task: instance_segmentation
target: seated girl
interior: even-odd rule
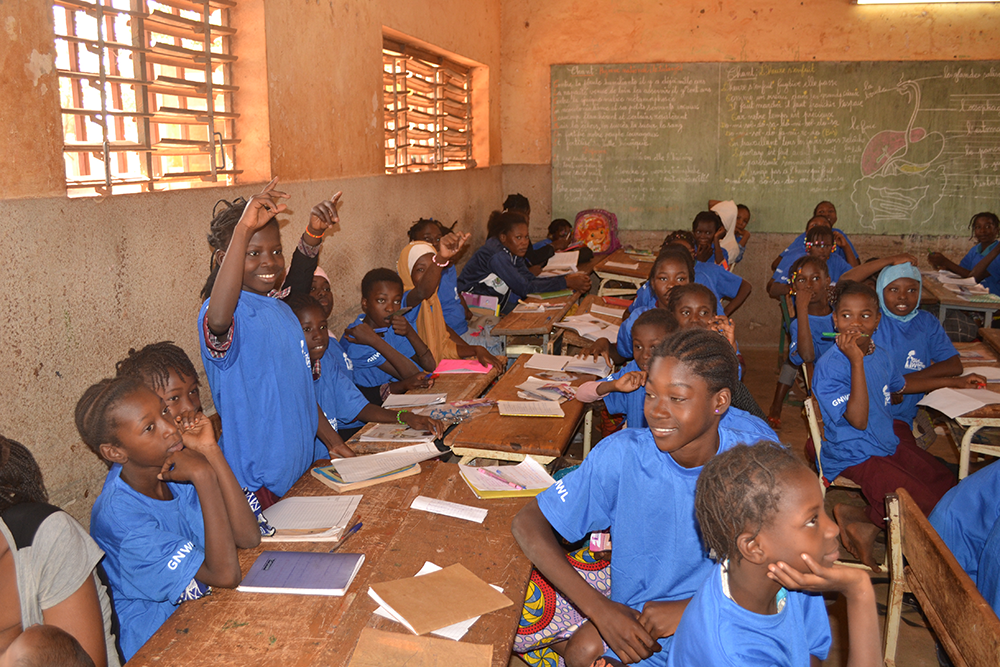
[[[529,293],[564,290],[568,288],[577,291],[590,291],[591,284],[589,276],[579,272],[548,278],[538,278],[528,270],[524,257],[529,244],[528,225],[523,216],[512,212],[494,212],[490,218],[490,229],[496,232],[471,257],[459,275],[458,286],[459,291],[497,297],[503,305],[503,312],[509,312]]]
[[[955,482],[953,474],[937,459],[916,445],[910,427],[893,419],[891,408],[893,394],[926,391],[925,383],[906,380],[892,359],[892,351],[874,343],[872,338],[880,322],[879,301],[874,290],[863,283],[844,281],[838,286],[834,306],[834,324],[838,334],[835,345],[817,361],[812,388],[822,414],[825,433],[822,445],[821,466],[825,481],[843,475],[860,485],[863,495],[870,505],[866,508],[843,504],[836,505],[834,511],[845,547],[865,564],[879,570],[872,553],[878,531],[884,528],[884,497],[898,488],[905,487],[926,515]],[[946,378],[937,386],[973,386],[982,379]]]
[[[513,520],[512,531],[523,551],[552,587],[574,606],[559,616],[562,627],[545,638],[520,634],[514,649],[523,652],[547,643],[563,654],[569,666],[589,665],[604,652],[633,663],[652,657],[648,665],[665,665],[673,634],[685,605],[713,566],[701,545],[694,516],[694,488],[702,467],[710,458],[738,444],[777,439],[764,423],[729,405],[737,373],[737,360],[729,344],[715,333],[693,329],[675,333],[655,349],[647,374],[644,413],[649,428],[627,428],[604,439],[576,469],[530,501]],[[570,563],[555,534],[571,542],[609,526],[613,537],[610,597],[600,594]]]
[[[444,359],[476,358],[483,366],[491,365],[501,367],[506,364],[495,357],[484,347],[467,343],[457,332],[449,327],[443,314],[443,307],[438,295],[444,269],[450,268],[452,259],[462,248],[469,235],[452,232],[441,239],[437,247],[425,241],[412,241],[403,248],[397,261],[397,271],[403,282],[404,293],[402,303],[403,307],[412,307],[416,312],[415,317],[417,332],[438,362]]]
[[[290,297],[287,302],[300,322],[312,363],[314,386],[317,402],[330,426],[346,441],[360,429],[360,424],[369,422],[384,423],[403,423],[417,430],[433,433],[434,437],[441,437],[445,427],[440,421],[417,415],[407,410],[391,411],[369,402],[354,383],[353,374],[345,364],[343,350],[329,335],[323,308],[313,297],[304,295]],[[313,455],[315,459],[327,458],[328,454],[324,443],[317,439]]]
[[[735,228],[735,236],[739,246],[739,250],[737,255],[730,263],[731,267],[740,262],[744,256],[746,247],[751,237],[751,233],[747,228],[751,218],[751,213],[749,208],[743,204],[737,204],[737,212]]]
[[[857,254],[849,238],[839,230],[835,228],[837,220],[837,214],[835,206],[830,201],[821,201],[814,209],[811,221],[818,217],[823,217],[834,232],[834,239],[838,248],[833,252],[852,266],[857,266],[859,262]],[[793,257],[788,263],[805,253],[805,232],[796,237],[792,242],[775,260],[772,265],[772,270],[776,269],[783,258],[791,253]]]
[[[625,414],[628,428],[642,428],[646,426],[644,412],[646,375],[654,349],[679,328],[677,321],[667,310],[655,308],[646,311],[639,315],[632,326],[633,359],[603,380],[586,382],[577,389],[576,400],[587,403],[603,399],[609,414]]]
[[[991,212],[982,212],[974,215],[970,221],[970,227],[977,244],[973,246],[961,261],[957,264],[939,252],[931,252],[928,257],[930,264],[936,269],[946,269],[962,277],[973,277],[977,282],[988,288],[991,293],[1000,295],[1000,243],[997,239],[1000,225],[997,215]]]
[[[693,236],[685,230],[681,230],[669,234],[661,247],[661,252],[669,246],[674,246],[682,249],[692,258],[691,271],[695,269]],[[656,298],[651,289],[649,281],[646,281],[638,290],[632,303],[626,310],[626,316],[638,310],[656,306]],[[693,282],[703,285],[717,295],[714,278],[708,276],[708,271],[698,271],[694,276]],[[720,315],[727,314],[720,300],[716,303],[716,313]]]
[[[112,467],[91,513],[91,534],[107,555],[104,563],[121,629],[121,645],[125,660],[130,659],[182,602],[204,596],[210,586],[235,588],[242,578],[237,548],[252,548],[261,542],[258,524],[244,494],[216,442],[209,421],[202,415],[184,416],[179,427],[170,416],[164,401],[133,376],[104,380],[88,389],[75,407],[76,426],[85,444]]]
[[[699,212],[692,223],[692,231],[696,245],[695,259],[700,263],[709,262],[727,267],[729,259],[728,253],[722,246],[721,242],[727,232],[720,215],[713,210]]]
[[[806,233],[805,252],[801,254],[797,252],[788,252],[782,256],[781,263],[774,273],[767,286],[768,294],[775,299],[779,299],[791,291],[791,265],[800,258],[804,256],[811,256],[820,258],[826,263],[828,276],[831,282],[835,284],[843,274],[850,270],[852,266],[833,253],[835,246],[834,236],[831,229],[824,224],[815,224],[826,219],[818,216],[810,221],[811,226]]]
[[[875,596],[869,575],[860,569],[834,564],[839,556],[838,527],[824,510],[824,500],[813,473],[793,454],[776,443],[760,442],[752,446],[740,445],[715,456],[705,465],[696,485],[695,512],[706,546],[717,562],[682,614],[667,664],[673,667],[700,667],[704,665],[766,665],[778,667],[798,667],[826,660],[832,641],[829,618],[822,592],[837,592],[846,597],[850,648],[846,663],[852,667],[881,665],[881,650]]]
[[[58,508],[47,504],[48,497],[38,465],[29,450],[21,444],[0,435],[0,592],[0,601],[4,601],[0,615],[0,663],[4,660],[11,645],[27,630],[37,624],[61,628],[77,640],[97,667],[121,665],[112,628],[112,609],[108,593],[97,572],[103,553],[83,528],[70,516]]]
[[[752,291],[752,286],[748,281],[712,262],[696,261],[697,279],[694,281],[709,288],[719,298],[719,314],[730,316],[738,310],[749,296]],[[692,235],[681,230],[668,235],[666,243],[685,246],[694,258],[695,248],[692,242]],[[724,308],[721,304],[722,299],[728,300]]]

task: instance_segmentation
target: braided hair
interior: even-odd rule
[[[669,244],[662,248],[652,265],[648,280],[652,280],[660,264],[669,260],[674,260],[680,262],[686,266],[688,273],[689,282],[694,282],[695,278],[695,263],[693,258],[684,246]]]
[[[93,451],[100,456],[100,445],[105,444],[118,444],[117,432],[119,424],[110,413],[126,398],[145,387],[141,378],[129,375],[112,378],[106,378],[88,388],[78,402],[75,409],[75,423],[82,440]]]
[[[49,500],[45,489],[40,468],[29,450],[20,443],[0,435],[0,512],[12,506],[27,502],[45,503]]]
[[[674,242],[679,240],[685,242],[693,248],[696,246],[693,232],[689,230],[676,230],[676,231],[669,233],[665,238],[661,248],[674,243]]]
[[[876,312],[879,308],[879,302],[877,294],[874,288],[865,283],[855,281],[848,280],[838,282],[835,292],[833,305],[835,309],[844,297],[854,295],[862,295],[870,299],[874,305]]]
[[[667,337],[679,329],[679,324],[677,320],[670,311],[659,308],[653,308],[644,312],[638,316],[633,324],[633,332],[637,327],[648,326],[654,326],[660,328]]]
[[[782,482],[792,470],[800,468],[807,470],[805,464],[780,443],[761,441],[752,445],[740,444],[711,458],[704,466],[696,483],[695,512],[703,540],[712,558],[718,561],[735,558],[736,562],[742,559],[737,542],[739,535],[750,532],[754,537],[772,520],[780,502]]]
[[[710,392],[714,394],[725,388],[732,392],[738,381],[738,363],[735,353],[727,340],[714,331],[698,328],[691,328],[676,332],[655,348],[650,365],[658,358],[673,358],[687,366],[692,373],[705,381]]]
[[[697,295],[704,296],[714,310],[717,299],[711,289],[703,285],[695,283],[690,283],[683,285],[679,285],[671,290],[668,297],[667,307],[667,311],[673,314],[679,306],[681,301],[685,296],[692,295]]]
[[[508,196],[503,203],[503,211],[506,212],[516,211],[526,213],[530,213],[530,204],[528,199],[520,193],[516,193]]]
[[[285,302],[297,317],[306,310],[310,308],[316,308],[321,314],[325,314],[322,304],[315,298],[308,294],[293,294],[288,297]]]
[[[427,226],[435,226],[440,231],[442,235],[445,234],[443,226],[441,223],[432,218],[420,218],[408,229],[407,233],[408,237],[411,242],[419,240],[418,235],[420,231]]]
[[[163,389],[169,381],[170,372],[173,371],[177,376],[198,379],[198,374],[192,362],[184,350],[171,341],[163,341],[147,345],[137,352],[133,347],[129,349],[127,357],[116,363],[116,377],[135,376],[147,383],[156,391]]]

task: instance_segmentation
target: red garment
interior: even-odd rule
[[[930,513],[943,495],[958,482],[949,469],[935,457],[916,445],[911,428],[902,421],[894,420],[893,429],[900,442],[893,454],[889,456],[874,456],[861,463],[844,470],[841,474],[859,485],[864,496],[869,504],[866,511],[870,520],[881,529],[885,529],[885,512],[884,499],[887,494],[895,493],[898,488],[905,488],[926,516]],[[811,460],[815,461],[815,454],[811,439],[806,442],[806,454]]]
[[[260,504],[260,508],[262,511],[273,505],[281,499],[265,487],[262,487],[254,492]]]

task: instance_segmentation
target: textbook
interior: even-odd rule
[[[422,470],[418,462],[368,479],[355,482],[345,482],[333,465],[313,468],[310,473],[325,485],[339,493],[355,490],[397,479],[419,474]]]
[[[521,462],[512,466],[481,466],[459,465],[459,470],[463,479],[478,498],[483,499],[536,496],[542,491],[556,482],[547,472],[542,465],[529,456]],[[485,471],[492,474],[485,474],[480,471]]]
[[[304,595],[344,596],[365,560],[364,554],[280,551],[265,551],[258,557],[236,590],[253,593],[280,593]]]
[[[388,410],[398,410],[402,408],[420,407],[445,403],[447,398],[446,393],[426,394],[411,394],[390,394],[381,406]]]
[[[318,496],[314,497],[298,496],[284,498],[265,510],[265,516],[270,524],[277,530],[273,536],[262,536],[261,540],[265,542],[317,542],[338,540],[346,529],[362,497],[360,494],[347,496]]]
[[[439,456],[443,454],[432,441],[371,454],[333,460],[331,464],[345,482],[352,483],[374,479],[390,473],[394,473],[408,466]]]
[[[535,354],[525,363],[524,368],[553,371],[562,371],[595,375],[599,377],[606,377],[611,370],[603,358],[591,359],[583,359],[559,355]]]

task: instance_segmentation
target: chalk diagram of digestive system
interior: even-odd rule
[[[940,132],[932,132],[922,127],[914,127],[920,108],[921,89],[917,82],[907,80],[898,84],[894,91],[908,98],[912,111],[905,130],[882,130],[871,137],[861,156],[861,178],[855,181],[851,198],[859,215],[859,222],[863,228],[877,230],[882,222],[905,222],[916,228],[930,220],[947,184],[947,177],[942,158],[945,146],[945,136]]]

